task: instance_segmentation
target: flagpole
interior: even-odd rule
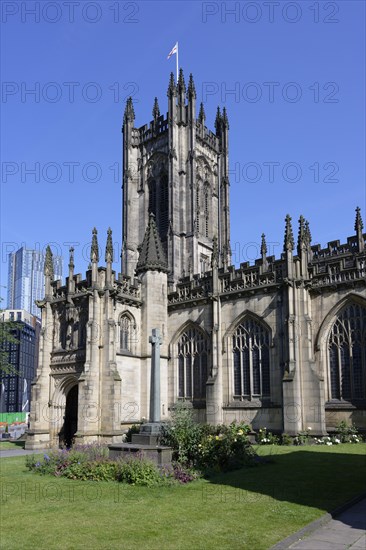
[[[176,69],[177,77],[177,81],[178,83],[178,79],[179,73],[178,75],[179,69],[178,52],[179,46],[178,48],[178,43],[177,41],[177,45],[176,62]]]

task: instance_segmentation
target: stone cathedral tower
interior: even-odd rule
[[[197,116],[195,85],[191,74],[187,88],[181,68],[177,85],[171,73],[168,91],[168,113],[161,116],[157,98],[153,106],[153,121],[139,128],[134,127],[135,115],[131,97],[127,102],[123,123],[123,235],[122,272],[133,278],[138,259],[139,246],[142,242],[150,214],[154,213],[160,237],[167,257],[170,282],[176,282],[180,277],[195,273],[204,273],[210,269],[214,236],[218,241],[220,266],[230,265],[229,190],[228,167],[228,121],[225,108],[222,114],[218,108],[215,124],[215,134],[205,127],[205,114],[202,102]]]

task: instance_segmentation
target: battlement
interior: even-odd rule
[[[218,137],[204,125],[197,120],[196,123],[196,137],[198,141],[200,141],[212,149],[218,154],[220,149],[219,147],[220,143]]]
[[[106,267],[98,267],[97,274],[97,281],[93,284],[92,277],[92,269],[87,270],[84,280],[81,274],[74,275],[72,279],[73,285],[70,284],[70,278],[67,276],[65,285],[62,285],[60,279],[51,283],[53,301],[65,300],[69,297],[77,298],[86,295],[91,295],[96,288],[100,292],[108,290],[123,301],[131,301],[139,304],[141,300],[141,285],[138,279],[133,279],[120,273],[116,276],[115,270],[111,274],[111,284],[106,283]],[[70,292],[71,287],[72,291]]]
[[[359,251],[359,235],[347,237],[347,244],[340,244],[339,240],[332,241],[323,249],[318,245],[310,246],[305,253],[307,269],[305,274],[300,271],[301,255],[291,255],[291,261],[294,265],[292,278],[295,281],[306,281],[310,291],[318,291],[323,287],[338,285],[353,285],[357,282],[366,286],[366,251],[363,245]],[[237,268],[233,265],[218,269],[217,273],[218,281],[218,292],[221,297],[228,297],[235,294],[250,293],[278,288],[282,285],[289,284],[288,261],[285,251],[278,260],[273,256],[266,257],[264,252],[262,257],[255,260],[254,265],[244,262]],[[168,304],[173,307],[178,304],[185,304],[189,306],[192,302],[203,301],[212,298],[213,280],[213,272],[209,271],[201,275],[192,275],[182,278],[168,296]],[[366,240],[366,234],[362,234],[364,244]]]

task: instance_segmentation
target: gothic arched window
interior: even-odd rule
[[[329,358],[330,394],[331,399],[349,400],[366,398],[366,308],[356,303],[351,303],[341,310],[331,329],[328,342]]]
[[[250,317],[246,317],[236,329],[232,337],[234,378],[234,395],[249,399],[266,397],[270,397],[270,370],[269,351],[270,337],[269,330],[260,322]]]
[[[198,328],[190,327],[183,332],[178,341],[178,397],[180,398],[201,400],[206,398],[206,386],[208,371],[208,339]]]
[[[131,352],[131,347],[133,332],[135,328],[134,320],[131,316],[127,314],[123,314],[120,319],[120,350],[126,352],[126,351]]]

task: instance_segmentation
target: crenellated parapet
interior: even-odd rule
[[[340,244],[339,240],[329,242],[326,248],[321,248],[319,244],[311,246],[311,236],[308,222],[301,216],[299,222],[299,234],[297,246],[298,255],[292,255],[295,247],[290,215],[286,216],[284,251],[279,259],[266,255],[267,249],[264,234],[261,243],[261,258],[256,259],[253,266],[247,262],[241,263],[238,269],[234,266],[223,267],[218,270],[218,286],[220,298],[225,299],[234,298],[256,293],[276,291],[291,284],[305,285],[309,291],[319,292],[323,288],[341,285],[355,286],[355,284],[366,285],[366,254],[364,245],[366,234],[361,235],[363,240],[360,247],[360,235],[348,237],[346,244]],[[192,303],[204,302],[212,297],[213,279],[213,271],[207,271],[202,275],[192,275],[180,279],[168,296],[168,305],[174,309],[179,304],[185,307],[191,307]],[[356,227],[358,231],[361,224],[359,209],[357,209]]]

